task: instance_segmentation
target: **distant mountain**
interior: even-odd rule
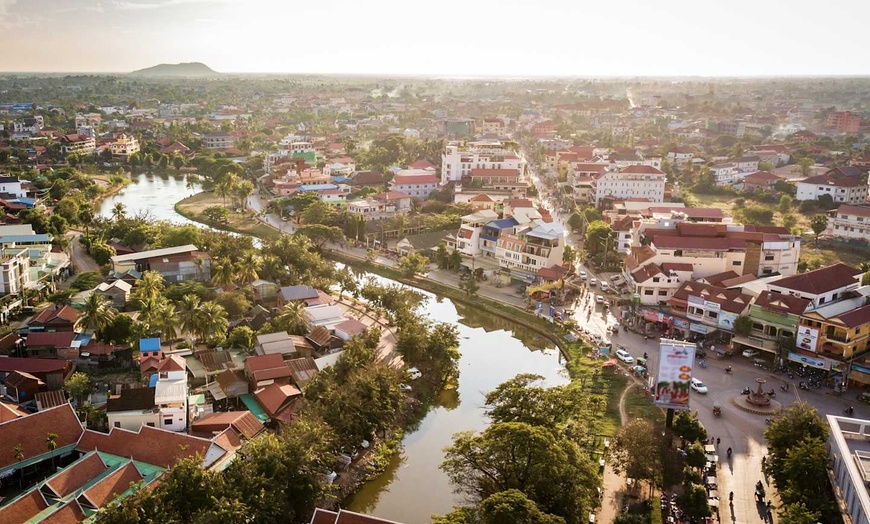
[[[145,76],[154,77],[158,76],[169,77],[193,77],[216,76],[220,74],[203,63],[195,62],[190,63],[168,64],[162,64],[128,73],[132,76]]]

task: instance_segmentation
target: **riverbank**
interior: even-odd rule
[[[274,240],[280,237],[280,232],[258,220],[253,212],[246,210],[236,211],[229,208],[228,223],[210,221],[203,213],[206,208],[214,206],[224,206],[225,202],[212,192],[204,191],[183,199],[175,203],[174,208],[177,213],[192,221],[197,222],[212,228],[256,237],[265,240]]]

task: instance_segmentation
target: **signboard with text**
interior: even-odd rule
[[[655,405],[669,409],[689,409],[690,385],[696,345],[667,339],[660,339],[660,349],[659,364],[655,389]]]
[[[738,317],[736,314],[720,311],[718,317],[718,328],[729,331],[733,331],[734,327],[734,323]]]
[[[819,334],[819,330],[809,326],[799,325],[797,330],[796,345],[797,348],[815,353],[817,352],[817,347]]]

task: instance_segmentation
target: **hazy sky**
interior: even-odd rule
[[[0,0],[0,71],[91,72],[125,72],[165,62],[201,61],[222,72],[360,73],[539,76],[644,75],[870,75],[867,22],[870,18],[870,0],[602,0],[594,2],[583,0],[267,0]]]

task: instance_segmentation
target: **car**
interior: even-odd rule
[[[612,275],[610,278],[613,283],[617,284],[622,281],[622,277],[619,273]]]
[[[409,369],[408,368],[408,373],[411,380],[416,380],[422,377],[422,374],[420,370],[414,367],[413,367]]]
[[[412,391],[412,387],[410,385],[402,383],[401,385],[400,383],[400,390],[404,392],[410,392]]]
[[[707,394],[708,390],[707,386],[700,380],[696,378],[691,378],[691,388],[697,392],[701,394]]]
[[[580,271],[579,274],[580,278],[585,281],[587,278],[587,273],[584,271]]]
[[[598,282],[596,278],[591,278],[589,281],[589,285],[593,287],[597,286]]]
[[[753,358],[760,354],[760,350],[751,349],[747,349],[742,352],[742,356],[748,358]]]
[[[625,363],[630,364],[634,363],[634,358],[626,351],[622,349],[618,349],[615,353],[618,359]]]
[[[596,298],[595,296],[596,303],[600,304],[604,303],[604,297],[601,295],[596,295]]]
[[[609,290],[609,286],[607,282],[605,281],[601,281],[600,284],[600,289],[605,292],[606,292]]]

